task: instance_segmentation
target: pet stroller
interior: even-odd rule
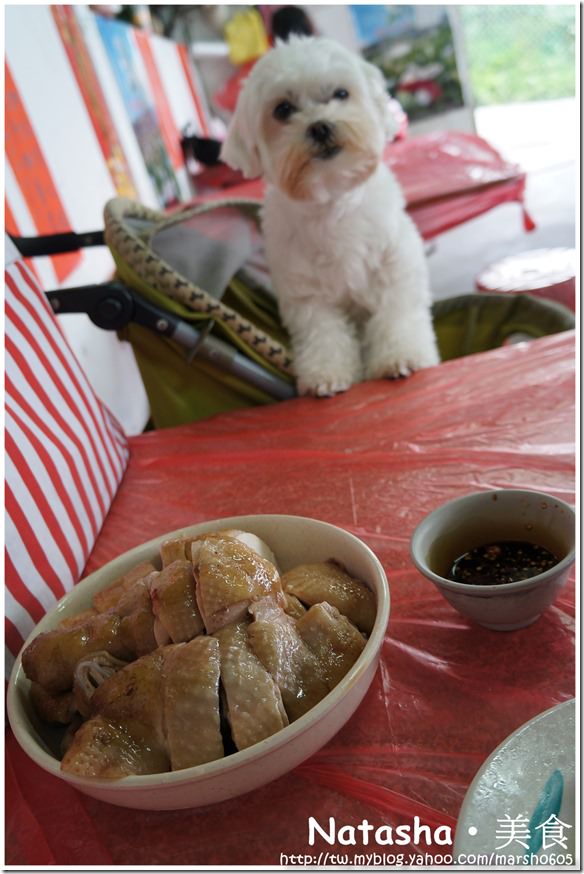
[[[66,234],[31,239],[12,238],[24,257],[68,251],[90,245],[108,244],[116,265],[116,278],[105,284],[47,292],[55,313],[85,312],[98,327],[117,331],[121,338],[131,342],[149,400],[152,427],[163,428],[204,418],[218,412],[294,397],[293,364],[288,337],[280,321],[265,262],[259,228],[259,201],[243,199],[219,199],[166,215],[124,198],[109,200],[104,211],[105,231],[82,235]],[[574,328],[574,315],[562,305],[523,295],[469,294],[434,302],[433,318],[442,361],[494,348],[514,339],[534,338]]]

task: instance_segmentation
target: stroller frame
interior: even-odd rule
[[[285,346],[220,298],[215,298],[176,270],[148,246],[157,229],[163,229],[218,207],[236,207],[248,212],[256,220],[260,204],[257,200],[225,198],[167,215],[163,215],[122,197],[108,202],[104,211],[105,229],[81,234],[69,233],[35,237],[10,237],[24,258],[65,253],[91,246],[108,245],[116,264],[116,279],[102,284],[47,291],[47,297],[55,313],[85,313],[98,328],[122,333],[134,346],[150,402],[155,428],[190,421],[219,411],[295,397],[291,355]],[[482,294],[472,293],[436,301],[433,305],[433,318],[442,361],[494,348],[517,339],[531,339],[575,327],[574,314],[559,304],[526,295]],[[169,342],[174,352],[174,366],[159,345]],[[277,320],[270,316],[262,321],[278,333]],[[157,337],[159,346],[147,340],[150,333]],[[236,287],[238,279],[234,276],[228,288]],[[195,372],[190,369],[196,360],[200,362]],[[255,311],[244,302],[243,310]],[[236,293],[231,299],[241,302]],[[183,350],[176,358],[176,348]]]
[[[186,350],[189,364],[197,357],[230,375],[243,380],[276,401],[294,397],[296,392],[292,381],[239,352],[236,347],[210,333],[215,323],[213,311],[223,312],[226,308],[209,298],[204,291],[191,287],[187,281],[177,281],[175,272],[159,258],[153,258],[146,245],[136,234],[134,238],[122,224],[122,216],[129,208],[133,217],[157,220],[160,214],[120,197],[106,205],[106,230],[79,234],[72,232],[34,237],[10,236],[22,256],[30,258],[67,253],[88,247],[108,245],[118,266],[118,274],[128,272],[127,262],[120,265],[119,251],[133,250],[133,263],[137,256],[149,264],[146,274],[154,275],[152,281],[172,299],[188,305],[196,297],[203,300],[207,318],[203,328],[199,329],[176,314],[144,298],[133,286],[132,281],[124,281],[119,278],[105,283],[47,291],[46,295],[55,314],[86,313],[94,325],[102,329],[119,332],[133,322],[177,343]],[[235,330],[251,334],[255,347],[268,346],[272,362],[276,360],[284,374],[289,371],[291,363],[287,350],[271,338],[260,334],[259,343],[254,335],[254,327],[245,320],[234,316]],[[173,217],[175,222],[183,219],[186,213],[182,212]],[[206,210],[199,207],[188,212],[197,214]],[[138,285],[141,278],[129,276]],[[177,284],[181,291],[177,296]]]

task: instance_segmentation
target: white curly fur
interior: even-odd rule
[[[385,143],[395,132],[382,76],[377,69],[328,39],[309,37],[280,44],[257,62],[244,86],[222,152],[222,158],[250,178],[262,174],[268,183],[263,214],[266,253],[278,298],[282,319],[291,335],[299,394],[326,396],[342,391],[361,379],[402,376],[439,362],[430,313],[431,294],[423,244],[413,223],[404,210],[404,199],[396,179],[381,160]],[[325,123],[331,132],[325,143],[316,142],[310,131],[314,123]],[[284,120],[274,117],[274,109],[285,101],[293,109]]]

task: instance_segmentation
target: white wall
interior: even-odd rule
[[[350,50],[359,52],[359,45],[349,5],[307,5],[303,6],[313,22],[318,33],[336,40]]]
[[[48,5],[6,5],[5,10],[6,59],[45,161],[73,230],[79,232],[103,229],[103,206],[116,192],[83,97],[72,70],[57,26]],[[118,418],[128,434],[140,433],[149,417],[147,398],[130,344],[119,342],[115,334],[95,327],[84,314],[60,316],[60,324],[96,392]],[[121,145],[130,167],[138,198],[142,203],[157,208],[159,203],[92,12],[85,6],[77,5],[75,13]],[[152,50],[176,127],[180,131],[193,117],[193,100],[174,44],[154,36]],[[104,282],[113,275],[114,264],[108,248],[84,249],[82,260],[62,285],[68,287]],[[34,236],[39,233],[12,168],[6,165],[6,197],[22,235]],[[51,259],[42,257],[35,265],[47,291],[59,286]],[[184,199],[190,198],[190,188],[185,167],[176,171]]]

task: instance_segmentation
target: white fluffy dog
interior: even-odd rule
[[[281,316],[291,336],[298,393],[326,396],[345,390],[358,380],[402,376],[437,363],[439,359],[431,321],[429,281],[422,242],[413,223],[404,210],[404,199],[396,180],[381,159],[386,141],[395,134],[395,125],[388,109],[388,97],[380,71],[334,42],[324,38],[296,37],[270,51],[257,62],[243,88],[221,153],[224,161],[250,178],[263,175],[268,183],[263,214],[263,228],[268,262],[279,301]]]

